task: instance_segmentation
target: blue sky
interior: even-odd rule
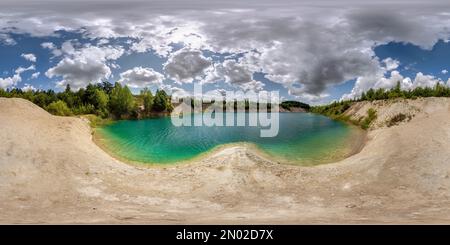
[[[0,71],[2,71],[2,77],[7,77],[13,74],[18,67],[28,67],[34,64],[36,70],[31,70],[23,73],[21,82],[15,86],[21,88],[28,84],[38,89],[52,89],[58,91],[62,90],[63,88],[56,87],[56,83],[61,77],[50,78],[45,75],[46,71],[59,62],[63,57],[53,57],[51,51],[42,47],[41,44],[47,42],[51,42],[60,47],[66,40],[76,40],[82,44],[91,43],[95,44],[97,42],[82,37],[80,33],[59,32],[56,37],[46,37],[42,38],[32,37],[28,35],[11,35],[17,43],[13,46],[4,44],[0,44],[0,52],[4,58],[0,60]],[[450,43],[441,40],[428,50],[412,44],[391,42],[374,48],[375,55],[381,60],[389,58],[399,61],[399,66],[397,69],[403,75],[409,77],[413,77],[419,72],[426,74],[432,75],[444,81],[448,80],[450,76],[448,73],[444,74],[442,70],[450,70]],[[151,50],[143,53],[136,53],[126,54],[117,59],[115,63],[121,67],[112,70],[112,78],[106,79],[113,83],[119,79],[120,73],[137,66],[148,67],[152,68],[158,72],[163,73],[163,64],[167,62],[167,58],[158,56]],[[355,84],[355,78],[334,86],[330,86],[326,91],[329,95],[328,100],[339,100],[342,95],[351,91]],[[264,82],[266,90],[279,90],[281,95],[287,99],[296,99],[296,97],[288,94],[288,91],[280,84],[274,82],[264,77],[265,73],[257,72],[253,75],[255,80]],[[218,62],[223,61],[228,54],[221,54],[205,51],[204,56]],[[21,57],[21,54],[34,54],[37,58],[37,62],[31,62]],[[111,43],[127,47],[126,39],[118,40],[112,39]],[[183,84],[179,87],[192,91],[193,84]],[[203,89],[210,90],[216,88],[218,85],[208,84]],[[32,74],[40,71],[40,75],[36,78],[31,78]],[[170,84],[175,84],[173,80],[167,78],[164,82]],[[231,89],[232,88],[223,84],[219,87]],[[135,93],[140,89],[134,89]],[[180,49],[180,47],[173,49],[175,50]]]
[[[377,56],[381,59],[389,58],[390,57],[399,61],[400,61],[400,65],[398,69],[404,76],[414,77],[417,72],[433,75],[445,81],[447,81],[450,76],[441,72],[444,70],[450,70],[450,43],[439,40],[432,48],[431,50],[423,49],[417,46],[411,44],[397,43],[390,43],[385,45],[381,45],[375,48],[374,50]]]
[[[310,3],[291,5],[288,0],[273,5],[271,11],[261,7],[270,3],[249,3],[231,2],[227,6],[220,2],[198,0],[198,7],[188,7],[174,0],[165,3],[132,1],[127,8],[115,1],[102,1],[69,7],[55,1],[49,0],[39,9],[21,1],[2,2],[3,10],[10,9],[8,13],[0,11],[0,16],[5,20],[0,26],[0,84],[1,88],[53,89],[59,92],[69,83],[74,89],[103,80],[128,84],[136,94],[143,87],[166,89],[169,93],[188,94],[192,92],[193,82],[202,82],[204,91],[213,90],[278,91],[284,99],[292,99],[314,104],[328,103],[334,100],[357,97],[362,92],[370,88],[390,88],[400,79],[405,90],[420,86],[432,86],[438,82],[445,83],[449,80],[450,60],[450,43],[446,41],[450,35],[448,28],[450,11],[446,4],[419,6],[414,4],[387,11],[385,5],[364,6],[355,2],[351,5],[315,5]],[[327,17],[320,14],[322,8],[329,8]],[[24,53],[35,57],[36,61],[23,57]]]
[[[41,38],[28,35],[23,35],[11,34],[11,36],[17,43],[13,46],[4,44],[0,44],[0,52],[2,56],[9,58],[0,60],[0,69],[2,72],[2,77],[7,77],[13,74],[18,67],[27,67],[34,65],[35,69],[23,73],[21,82],[14,87],[21,88],[26,85],[30,85],[37,89],[52,89],[56,91],[61,91],[65,88],[56,86],[61,77],[50,78],[45,75],[46,71],[57,64],[63,57],[55,57],[49,49],[42,47],[42,43],[50,42],[59,47],[66,41],[78,42],[81,44],[96,44],[99,40],[92,40],[84,38],[80,33],[64,32],[57,32],[55,36]],[[151,68],[158,72],[163,73],[163,64],[167,61],[167,57],[162,57],[156,54],[153,50],[141,53],[133,53],[125,54],[115,61],[119,67],[112,70],[112,76],[107,80],[114,83],[120,78],[120,73],[138,66],[147,67]],[[286,89],[279,84],[275,83],[264,77],[264,73],[256,72],[254,78],[265,83],[268,90],[278,90],[283,97],[294,99],[296,97],[289,95]],[[229,59],[230,53],[216,53],[209,51],[205,51],[204,56],[211,59],[215,62],[222,62],[226,59]],[[212,90],[218,87],[232,90],[234,89],[226,84],[205,84],[203,88],[207,91]],[[120,45],[129,49],[126,38],[109,40],[111,44]],[[21,54],[33,54],[36,58],[36,62],[31,62],[22,57]],[[186,83],[177,86],[188,91],[193,90],[193,84]],[[177,84],[169,78],[164,80],[165,84]],[[174,51],[181,49],[182,46],[174,44]],[[31,78],[32,74],[38,72],[41,74],[36,78]],[[135,88],[131,90],[137,94],[141,88]],[[241,57],[240,55],[236,55],[234,59]],[[151,87],[154,90],[159,87]]]

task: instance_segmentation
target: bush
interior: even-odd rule
[[[90,126],[94,128],[102,126],[109,124],[113,122],[110,118],[102,118],[93,114],[90,114],[81,116],[81,117],[88,119],[90,123]]]
[[[366,129],[368,129],[373,121],[377,118],[377,113],[375,109],[371,108],[367,111],[367,115],[364,119],[361,124],[361,128]]]
[[[74,108],[73,109],[73,113],[77,115],[88,114],[95,114],[95,107],[91,104],[84,104],[86,105],[81,105]]]
[[[58,101],[50,103],[46,108],[48,112],[54,115],[63,116],[68,116],[72,115],[72,112],[64,101],[58,100]]]
[[[402,113],[400,113],[394,116],[387,122],[387,126],[390,127],[396,125],[397,125],[401,122],[405,121],[406,120],[410,121],[412,117],[411,115],[407,115]]]

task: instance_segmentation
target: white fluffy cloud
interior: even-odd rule
[[[262,82],[253,80],[253,75],[254,71],[253,71],[251,66],[247,64],[233,60],[226,60],[220,64],[216,64],[213,69],[210,70],[208,75],[205,78],[203,82],[208,83],[219,82],[217,81],[223,80],[227,83],[235,87],[237,87],[245,91],[253,90],[254,91],[259,91],[263,89],[264,85]]]
[[[57,83],[57,87],[63,87],[70,84],[73,89],[78,89],[86,86],[88,83],[99,82],[103,79],[107,79],[111,75],[111,71],[107,65],[102,62],[100,62],[93,60],[87,60],[83,58],[77,57],[79,58],[65,58],[58,63],[55,67],[49,69],[45,74],[50,78],[57,76],[60,76],[64,79]]]
[[[389,77],[385,77],[380,74],[379,73],[379,77],[367,78],[358,78],[352,91],[348,94],[344,94],[341,99],[351,99],[356,98],[360,96],[362,92],[365,92],[371,88],[376,89],[380,88],[389,89],[395,86],[399,82],[403,90],[408,90],[413,89],[419,87],[434,87],[437,83],[450,85],[449,83],[442,80],[431,75],[426,75],[421,72],[418,72],[413,80],[408,77],[403,77],[397,70],[391,71],[391,72]]]
[[[389,57],[390,58],[387,58],[382,61],[385,65],[386,70],[389,71],[397,69],[399,67],[400,63],[398,60],[393,59]]]
[[[4,88],[2,89],[8,88],[15,85],[22,80],[20,74],[15,73],[13,76],[4,78],[0,78],[0,88]]]
[[[99,47],[88,44],[76,49],[71,42],[64,42],[61,48],[61,51],[65,56],[57,65],[51,68],[45,73],[47,77],[51,78],[56,77],[63,77],[57,84],[58,87],[64,87],[69,83],[74,90],[85,86],[90,83],[100,82],[104,79],[108,79],[111,74],[111,70],[107,63],[117,59],[122,56],[124,52],[123,48],[114,46],[105,46]]]
[[[418,87],[432,87],[436,85],[438,83],[444,84],[445,82],[440,79],[435,77],[431,75],[424,75],[423,73],[419,72],[418,72],[412,84],[412,86],[413,88]]]
[[[22,55],[21,53],[21,57],[22,57],[28,61],[33,62],[33,63],[36,62],[37,59],[35,55],[31,53],[26,53],[28,54],[23,53]]]
[[[182,88],[177,87],[169,84],[163,84],[161,87],[167,94],[172,95],[172,99],[176,100],[176,99],[188,97],[192,95],[191,93],[187,91]]]
[[[448,70],[444,69],[440,72],[443,74],[447,74],[448,72]]]
[[[30,78],[33,79],[35,79],[39,77],[40,73],[41,72],[36,72],[32,74]]]
[[[43,42],[45,43],[41,43],[41,47],[45,49],[49,49],[52,53],[54,57],[60,56],[62,55],[62,51],[61,50],[57,48],[55,44],[51,42]]]
[[[30,66],[25,68],[23,67],[18,67],[15,71],[16,74],[20,74],[27,71],[35,70],[35,66],[34,65],[30,65]]]
[[[25,84],[21,89],[24,91],[36,91],[37,89],[33,86],[29,84]]]
[[[172,79],[178,83],[190,83],[196,79],[201,79],[205,74],[206,69],[210,67],[212,63],[211,59],[204,57],[201,51],[187,48],[183,48],[175,52],[170,56],[169,56],[168,60],[164,65],[164,70],[168,77]]]
[[[164,76],[160,73],[153,70],[152,68],[134,67],[134,68],[121,73],[118,82],[123,83],[133,88],[142,88],[151,86],[155,85],[159,86],[161,85],[163,80],[164,80]]]
[[[4,78],[0,78],[0,88],[4,88],[2,89],[9,88],[15,86],[20,82],[22,81],[21,73],[32,70],[35,70],[35,66],[33,65],[32,65],[26,68],[22,67],[18,67],[15,71],[14,75]]]

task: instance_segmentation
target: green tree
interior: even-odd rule
[[[65,102],[69,108],[73,108],[75,104],[75,98],[74,94],[71,90],[70,84],[67,84],[66,87],[65,91],[58,94],[57,98]]]
[[[95,103],[97,114],[103,117],[107,117],[108,115],[108,107],[109,97],[103,90],[97,89],[95,91]]]
[[[366,96],[367,100],[371,101],[374,100],[375,100],[375,92],[373,88],[371,88],[366,92]]]
[[[388,93],[388,98],[390,99],[395,98],[404,97],[402,92],[401,87],[400,81],[399,80],[396,84],[396,86],[390,89]]]
[[[384,89],[382,88],[380,88],[376,90],[375,93],[375,98],[376,100],[380,100],[387,99],[387,97]]]
[[[114,116],[118,118],[122,118],[126,116],[129,116],[133,111],[135,107],[135,103],[134,98],[131,92],[127,86],[126,85],[122,87],[120,83],[116,83],[111,93],[110,99],[109,103],[110,111]]]
[[[98,88],[102,90],[108,95],[110,95],[114,87],[114,85],[108,81],[103,81],[102,83],[98,83],[97,86]]]
[[[360,99],[362,101],[366,101],[367,99],[366,93],[364,92],[362,92]]]
[[[145,115],[149,115],[152,110],[154,99],[154,98],[151,92],[148,88],[143,88],[145,89],[141,90],[140,95],[143,103]]]
[[[8,97],[9,93],[2,88],[0,88],[0,97]]]
[[[168,111],[172,109],[171,106],[171,104],[169,98],[164,90],[157,90],[154,99],[153,106],[153,110],[157,111],[158,112],[162,112],[168,110]]]

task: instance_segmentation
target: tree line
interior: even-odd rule
[[[402,90],[400,82],[397,82],[396,86],[390,89],[382,89],[384,88],[374,89],[372,88],[367,91],[362,93],[360,97],[352,100],[335,101],[328,105],[314,106],[311,109],[311,111],[329,116],[333,116],[342,114],[350,107],[353,102],[362,101],[367,101],[382,100],[400,98],[411,99],[415,99],[421,97],[450,97],[450,87],[438,83],[433,87],[417,87],[413,89],[407,90]]]
[[[414,99],[420,97],[450,97],[450,87],[438,83],[433,87],[417,87],[411,90],[402,90],[400,82],[397,82],[396,86],[388,90],[382,88],[376,89],[376,90],[372,88],[367,91],[362,93],[358,101],[368,101],[389,99],[398,98]]]
[[[163,90],[157,90],[154,96],[148,88],[141,90],[139,95],[133,95],[130,90],[126,85],[122,86],[119,82],[114,84],[106,81],[96,84],[90,84],[83,88],[78,89],[78,91],[73,91],[68,83],[64,91],[60,92],[56,92],[50,89],[48,90],[24,91],[18,88],[9,89],[5,90],[0,88],[0,97],[17,98],[22,98],[30,101],[43,108],[54,115],[66,116],[88,114],[94,114],[102,118],[129,119],[149,116],[153,113],[169,112],[173,109],[170,96]]]
[[[398,98],[411,99],[415,99],[421,97],[450,97],[450,87],[438,83],[433,87],[418,87],[408,90],[402,90],[400,82],[397,82],[396,86],[390,89],[385,89],[381,88],[377,89],[372,88],[367,91],[362,93],[360,97],[352,100],[335,101],[327,105],[314,106],[309,110],[312,112],[328,116],[328,117],[339,120],[348,121],[356,125],[360,125],[366,129],[376,114],[376,112],[371,114],[375,115],[368,115],[367,120],[355,121],[351,121],[350,117],[346,116],[344,113],[350,108],[353,103],[361,101],[370,101],[392,99]]]

